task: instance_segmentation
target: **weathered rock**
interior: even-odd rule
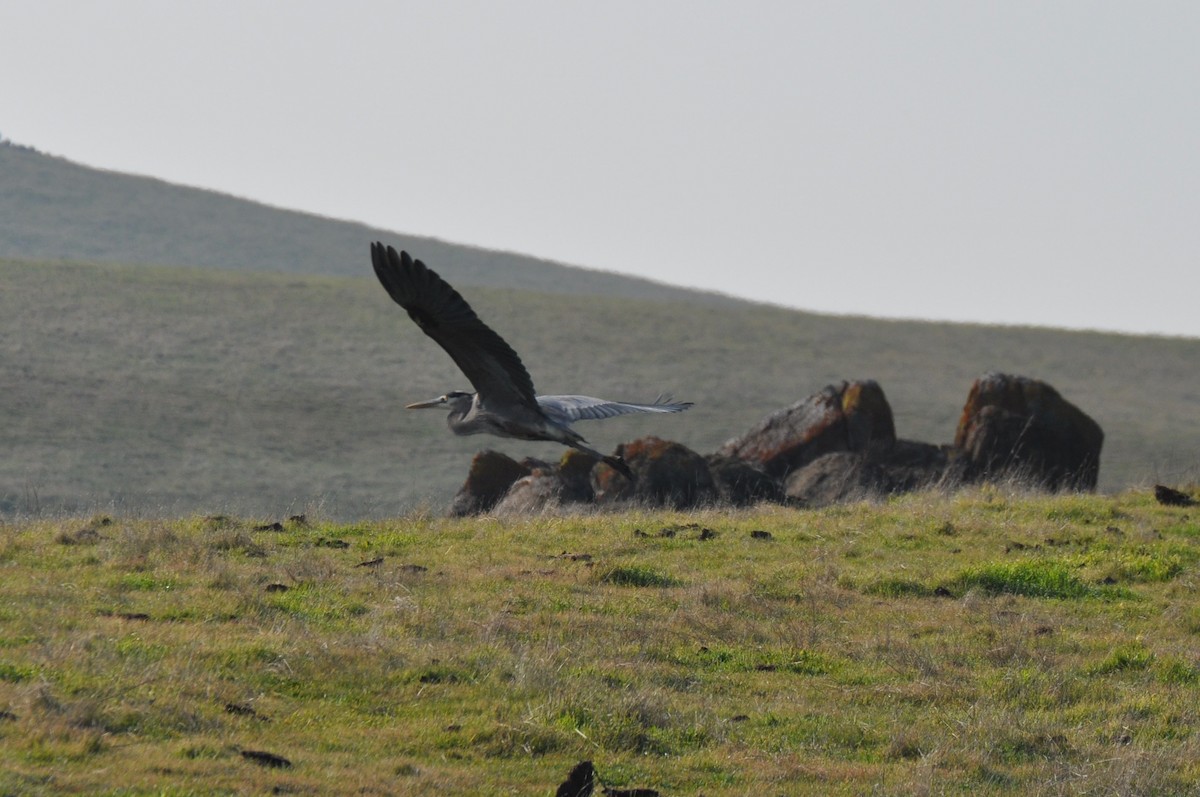
[[[473,459],[467,478],[453,500],[450,510],[450,516],[459,517],[483,513],[492,509],[505,495],[517,480],[529,474],[531,470],[529,466],[518,462],[499,452],[489,449],[477,453]]]
[[[763,502],[781,502],[784,498],[782,485],[761,470],[740,459],[713,454],[707,457],[708,467],[715,487],[721,502],[735,506],[747,506]]]
[[[873,448],[890,446],[897,441],[892,411],[880,385],[874,379],[845,383],[841,398],[841,409],[846,424],[848,448],[853,451],[867,451]]]
[[[889,446],[896,440],[892,413],[881,388],[873,379],[828,386],[818,393],[770,415],[746,433],[725,443],[717,453],[722,456],[738,458],[759,468],[772,478],[781,478],[825,454],[837,451],[865,451],[871,447]]]
[[[988,373],[973,385],[952,447],[896,439],[892,412],[880,386],[872,380],[839,383],[766,418],[744,435],[730,440],[716,453],[705,458],[681,444],[651,436],[623,444],[616,451],[636,478],[629,480],[593,456],[571,449],[557,465],[535,460],[520,462],[491,450],[478,454],[450,512],[457,516],[486,512],[537,513],[566,504],[633,502],[681,509],[719,502],[740,506],[765,501],[797,502],[808,507],[881,496],[936,485],[1012,476],[1049,489],[1095,489],[1103,433],[1094,421],[1044,383],[1022,377]]]
[[[591,503],[595,497],[591,478],[594,469],[600,461],[597,457],[575,449],[568,449],[563,455],[558,466],[558,473],[561,483],[561,500],[570,503]]]
[[[870,451],[870,458],[881,467],[886,476],[886,488],[888,493],[908,492],[943,482],[948,464],[951,447],[901,439],[890,446]]]
[[[510,514],[530,514],[548,511],[566,504],[591,503],[594,499],[590,475],[599,458],[574,449],[568,449],[557,466],[526,458],[522,463],[530,469],[529,474],[515,481],[504,496],[495,506],[492,511],[499,515]]]
[[[788,498],[805,507],[819,507],[831,504],[865,499],[883,494],[885,477],[880,468],[868,461],[862,452],[836,451],[826,453],[790,474],[785,481],[785,493]]]
[[[539,469],[517,480],[498,503],[492,508],[492,512],[497,515],[537,514],[558,508],[562,503],[562,482],[556,470],[543,471]]]
[[[681,444],[651,436],[620,445],[617,451],[635,475],[634,481],[627,480],[608,467],[597,467],[593,473],[597,500],[607,503],[622,500],[633,500],[656,506],[665,506],[681,509],[715,502],[718,495],[704,457]]]
[[[891,494],[912,491],[938,482],[942,479],[947,463],[947,452],[943,447],[899,439],[889,446],[872,446],[863,451],[829,452],[790,474],[784,482],[784,491],[787,499],[808,507],[818,507],[835,503],[884,497]]]
[[[1029,484],[1051,490],[1095,490],[1104,433],[1094,420],[1063,398],[1049,384],[1025,377],[990,373],[975,381],[971,389],[955,435],[954,467],[958,476],[968,482],[1005,478],[1016,478]]]

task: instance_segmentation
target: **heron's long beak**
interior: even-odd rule
[[[432,400],[414,403],[406,405],[406,409],[436,408],[442,406],[447,402],[444,396]]]

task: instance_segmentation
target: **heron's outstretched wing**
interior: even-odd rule
[[[692,406],[692,402],[673,402],[666,398],[661,398],[650,404],[643,404],[614,401],[579,395],[567,395],[563,396],[537,396],[537,402],[545,414],[560,422],[569,423],[579,420],[596,420],[634,413],[672,413],[684,411]]]
[[[511,403],[534,406],[535,394],[532,380],[515,351],[480,319],[458,292],[433,271],[404,252],[397,253],[393,247],[376,242],[371,245],[372,262],[378,278],[394,301],[403,307],[418,326],[447,352],[483,399],[494,404]]]

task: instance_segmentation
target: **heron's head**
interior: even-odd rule
[[[473,394],[460,391],[453,391],[432,400],[414,403],[406,406],[407,409],[414,409],[446,407],[453,411],[464,412],[469,409],[473,400]]]

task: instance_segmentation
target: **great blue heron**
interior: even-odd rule
[[[672,402],[661,399],[651,404],[620,402],[578,395],[536,396],[531,378],[515,351],[496,333],[481,321],[461,295],[421,261],[378,242],[371,244],[372,263],[378,278],[393,300],[405,309],[412,320],[448,353],[476,390],[474,394],[454,390],[433,400],[408,404],[407,409],[449,407],[448,426],[457,435],[488,433],[504,437],[558,442],[596,456],[630,479],[633,474],[621,458],[603,455],[589,447],[583,437],[569,426],[575,421],[607,418],[632,413],[676,413],[690,408],[692,402]]]

